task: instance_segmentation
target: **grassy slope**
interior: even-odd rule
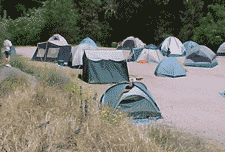
[[[188,134],[176,129],[171,129],[165,126],[159,126],[146,128],[145,134],[141,136],[136,128],[129,122],[124,113],[118,111],[114,115],[109,108],[103,108],[98,102],[101,95],[109,86],[107,85],[93,85],[87,84],[77,78],[81,70],[72,70],[68,68],[63,68],[51,63],[29,61],[21,56],[17,56],[11,60],[11,65],[25,72],[33,75],[39,80],[40,84],[36,87],[25,80],[14,76],[9,77],[6,82],[1,83],[1,91],[7,96],[0,98],[0,148],[7,150],[18,151],[58,151],[62,149],[65,151],[119,151],[123,152],[156,151],[225,151],[225,148],[219,146],[209,141],[205,141],[199,137]],[[3,92],[2,90],[8,90],[8,92]],[[11,87],[13,82],[15,87]]]

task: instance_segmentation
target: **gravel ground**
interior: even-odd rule
[[[144,78],[142,81],[147,87],[151,94],[153,95],[156,102],[159,107],[161,112],[164,119],[158,121],[155,123],[162,123],[174,127],[180,128],[207,138],[211,138],[219,141],[219,143],[225,145],[225,120],[225,115],[224,111],[225,107],[225,98],[220,97],[219,92],[225,91],[225,58],[221,57],[218,57],[217,60],[219,64],[218,66],[212,69],[199,68],[195,68],[187,67],[187,77],[176,78],[156,77],[154,74],[155,68],[157,65],[156,63],[148,64],[144,64],[134,63],[128,62],[128,69],[130,74],[138,75],[140,77]],[[23,56],[31,58],[36,48],[37,47],[16,47],[17,54],[22,54]],[[180,58],[177,60],[183,61],[185,58]]]

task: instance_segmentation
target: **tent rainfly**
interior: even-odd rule
[[[202,45],[199,45],[194,47],[189,51],[187,53],[186,58],[184,64],[186,66],[197,67],[212,68],[218,65],[218,62],[216,60],[216,55],[212,50],[207,47]]]
[[[72,52],[71,58],[72,62],[72,67],[79,66],[81,66],[82,68],[83,64],[83,60],[84,50],[96,50],[98,49],[96,44],[93,40],[88,37],[84,39],[80,42],[80,44],[79,45],[74,48],[73,48],[71,52]]]
[[[184,43],[183,44],[185,48],[187,53],[191,48],[192,48],[199,45],[198,43],[191,41],[187,41]]]
[[[140,119],[147,118],[160,119],[162,118],[159,107],[157,105],[155,101],[153,96],[151,94],[147,89],[147,88],[143,83],[139,82],[131,82],[131,84],[128,83],[130,82],[122,82],[117,84],[116,84],[105,91],[100,100],[100,104],[101,103],[105,106],[116,108],[120,107],[121,109],[120,110],[128,114],[128,116],[132,117],[135,119],[139,118]]]
[[[46,42],[39,43],[37,44],[37,48],[32,58],[32,60],[41,61],[49,61],[51,62],[56,61],[60,61],[58,60],[64,61],[65,64],[68,64],[71,54],[71,47],[61,35],[57,34],[55,35],[54,35]]]
[[[161,44],[160,49],[161,47],[161,51],[164,56],[173,57],[185,56],[186,52],[186,50],[184,46],[180,40],[178,38],[174,37],[171,36],[171,37],[166,38]]]
[[[127,82],[129,81],[129,77],[126,59],[123,57],[123,53],[122,50],[111,50],[113,51],[108,50],[104,51],[105,50],[85,50],[83,60],[83,80],[88,83],[95,84],[101,84],[116,83],[124,81]]]

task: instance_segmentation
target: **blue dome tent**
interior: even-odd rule
[[[155,70],[155,75],[158,76],[163,76],[175,78],[180,77],[186,76],[186,72],[185,70],[179,62],[175,57],[168,57],[170,58],[165,58],[160,62],[158,64]]]

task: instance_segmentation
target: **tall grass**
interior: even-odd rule
[[[202,140],[200,137],[188,135],[181,131],[175,129],[173,130],[164,126],[148,126],[145,128],[136,128],[129,120],[124,113],[117,109],[114,113],[112,108],[103,107],[98,101],[103,91],[104,92],[106,87],[102,85],[93,85],[87,84],[78,79],[79,70],[74,70],[67,68],[57,67],[57,65],[42,62],[28,61],[20,56],[17,56],[11,64],[23,69],[26,64],[26,69],[30,69],[29,73],[33,73],[39,81],[39,85],[35,86],[29,83],[25,86],[19,84],[7,98],[0,98],[0,148],[5,151],[54,151],[63,151],[67,152],[74,151],[82,151],[86,152],[93,151],[133,152],[168,151],[225,151],[223,147]],[[63,77],[62,73],[68,77]]]

